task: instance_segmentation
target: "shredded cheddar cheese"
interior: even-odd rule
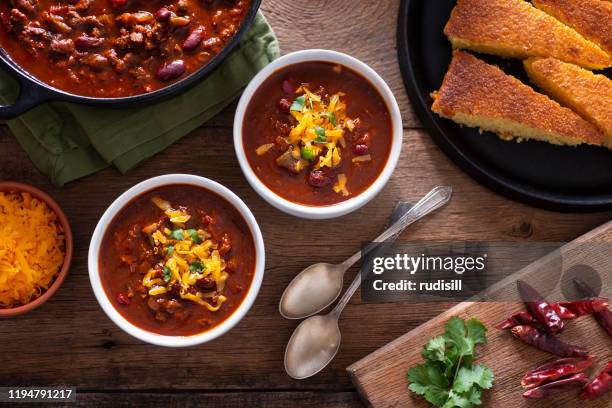
[[[350,193],[346,187],[347,179],[347,177],[343,174],[339,174],[338,177],[337,182],[334,184],[333,189],[336,193],[340,193],[344,196],[348,196]]]
[[[180,298],[199,304],[213,312],[217,311],[227,299],[224,295],[202,293],[196,289],[196,282],[206,276],[215,280],[218,293],[223,292],[228,275],[225,269],[225,263],[218,250],[218,244],[213,241],[209,233],[202,229],[184,229],[184,224],[192,217],[183,209],[174,209],[167,201],[155,196],[152,201],[165,212],[173,226],[173,230],[166,228],[162,230],[151,227],[148,231],[156,251],[164,255],[163,276],[159,277],[159,273],[155,269],[151,269],[143,276],[142,283],[148,290],[148,295],[155,296],[167,293],[168,289],[178,285]],[[204,299],[214,297],[214,305]]]
[[[276,159],[278,165],[287,169],[296,174],[309,167],[315,171],[331,170],[339,167],[343,161],[342,151],[347,145],[345,138],[347,132],[352,132],[359,121],[359,118],[350,118],[347,114],[347,105],[343,99],[346,95],[341,92],[329,96],[325,95],[323,90],[314,92],[302,84],[295,92],[296,96],[289,110],[295,122],[284,140],[290,147]],[[273,145],[265,144],[256,149],[257,156],[266,154]],[[343,186],[336,191],[346,196],[348,191],[345,186],[348,181],[344,175],[344,181],[336,180]]]
[[[43,202],[26,193],[0,193],[0,307],[9,308],[26,304],[38,297],[50,286],[63,265],[65,254],[65,240],[64,233],[57,219],[57,215]]]

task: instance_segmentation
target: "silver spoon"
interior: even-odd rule
[[[341,313],[361,283],[361,275],[357,274],[350,286],[330,314],[313,316],[303,321],[294,331],[288,343],[285,353],[284,363],[286,372],[294,379],[304,379],[316,374],[328,365],[333,359],[339,350],[341,338],[338,322]],[[409,225],[448,202],[453,190],[449,187],[437,187],[425,196],[391,227],[375,240],[383,243],[386,239],[394,238]],[[368,252],[368,248],[363,252]]]
[[[327,307],[335,301],[341,292],[343,285],[343,278],[346,271],[361,258],[364,254],[378,245],[374,244],[356,253],[341,264],[316,263],[306,268],[295,277],[285,290],[280,300],[279,311],[282,316],[288,319],[299,319],[314,315]],[[417,203],[395,223],[374,240],[376,243],[394,241],[406,227],[445,204],[449,201],[452,194],[452,188],[439,186],[433,189]]]

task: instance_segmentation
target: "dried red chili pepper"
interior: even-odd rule
[[[612,312],[607,308],[593,314],[594,317],[610,336],[612,336]],[[574,279],[574,283],[581,295],[588,298],[593,298],[597,296],[593,289],[589,286],[583,281],[578,279]]]
[[[562,331],[564,327],[564,323],[559,315],[551,306],[542,295],[531,286],[524,281],[518,280],[517,285],[520,294],[528,310],[535,319],[544,326],[545,330],[550,333],[558,333]]]
[[[570,375],[582,372],[588,367],[592,365],[592,357],[586,357],[584,358],[563,358],[548,362],[537,367],[525,374],[521,382],[521,385],[526,388],[533,388],[559,379]]]
[[[505,320],[497,324],[495,327],[500,330],[507,329],[519,325],[537,325],[538,321],[533,317],[529,311],[522,311],[512,315]],[[567,320],[571,320],[579,317],[567,308],[557,303],[553,303],[549,305],[559,314],[562,319]]]
[[[531,399],[538,399],[565,391],[575,387],[582,386],[589,382],[586,373],[578,373],[566,378],[565,378],[530,389],[523,393],[523,397]]]
[[[587,400],[591,400],[599,397],[608,392],[612,390],[612,361],[610,361],[604,369],[597,375],[593,381],[586,385],[580,395],[580,398]]]
[[[564,320],[572,320],[580,317],[571,310],[560,303],[552,303],[550,305],[557,314]]]
[[[520,325],[512,328],[511,331],[515,337],[541,350],[563,357],[582,357],[588,355],[588,350],[582,347],[565,343],[553,336],[534,327],[526,325]]]
[[[505,320],[495,325],[495,327],[500,330],[511,328],[520,325],[533,325],[537,323],[531,314],[527,311],[524,311],[513,314]]]
[[[593,314],[607,309],[609,302],[607,299],[601,298],[592,298],[569,302],[560,302],[559,306],[563,307],[578,317],[583,316],[589,314]]]

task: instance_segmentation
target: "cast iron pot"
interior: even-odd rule
[[[112,98],[98,98],[71,94],[53,87],[35,78],[13,61],[9,55],[4,49],[0,48],[0,66],[7,72],[13,75],[19,83],[20,91],[18,98],[12,105],[0,105],[0,119],[8,119],[16,117],[29,110],[47,101],[62,101],[97,106],[110,106],[117,107],[143,105],[161,101],[187,89],[206,77],[220,64],[237,45],[245,33],[250,29],[262,0],[251,0],[250,8],[239,30],[221,52],[215,56],[205,65],[190,75],[179,81],[153,92],[126,97]]]

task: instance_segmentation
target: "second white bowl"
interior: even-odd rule
[[[403,137],[403,129],[402,120],[398,104],[390,88],[380,76],[369,66],[353,57],[336,51],[314,49],[295,52],[284,56],[274,61],[257,74],[246,88],[239,102],[234,119],[233,132],[235,150],[241,168],[250,185],[270,204],[282,211],[295,216],[311,219],[328,219],[342,216],[358,209],[375,197],[382,189],[388,181],[398,162],[401,150]],[[385,166],[377,178],[365,191],[345,201],[336,204],[324,206],[312,206],[295,203],[280,196],[267,187],[258,177],[253,170],[246,156],[243,141],[243,122],[247,108],[259,86],[275,72],[292,65],[307,62],[322,62],[342,65],[358,73],[370,82],[382,97],[389,111],[392,123],[392,141],[390,153]]]

